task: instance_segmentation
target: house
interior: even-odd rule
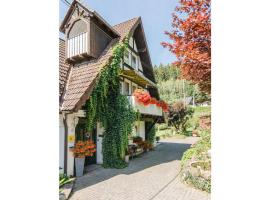
[[[148,132],[148,127],[162,119],[163,113],[161,108],[155,105],[144,106],[135,101],[133,94],[135,89],[140,88],[148,91],[152,97],[159,99],[159,96],[154,75],[141,18],[134,18],[116,25],[112,26],[95,11],[86,7],[79,2],[74,0],[60,26],[60,31],[65,35],[65,39],[59,39],[59,139],[60,143],[59,148],[59,165],[63,172],[69,175],[74,175],[74,158],[72,152],[68,150],[74,146],[75,139],[79,134],[83,137],[90,137],[96,144],[97,151],[93,157],[86,158],[86,165],[94,163],[103,164],[102,149],[103,128],[97,123],[97,128],[91,133],[86,133],[85,123],[86,119],[85,105],[98,81],[98,77],[104,67],[111,59],[113,45],[124,41],[125,38],[129,38],[128,50],[125,53],[120,66],[122,70],[121,79],[121,90],[122,94],[127,95],[131,104],[137,111],[141,113],[140,121],[136,121],[134,129],[135,134],[144,138]]]
[[[193,97],[189,96],[191,97],[187,97],[184,99],[185,105],[193,105],[194,104],[194,100]]]

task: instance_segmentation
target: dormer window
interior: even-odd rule
[[[68,39],[67,44],[67,58],[71,58],[78,55],[86,54],[87,52],[87,43],[88,39],[87,36],[87,32],[85,32],[78,35]]]
[[[88,41],[89,41],[88,37],[87,24],[85,21],[81,20],[76,20],[78,21],[74,21],[71,27],[68,32],[67,37],[67,50],[66,48],[67,54],[67,58],[73,58],[77,56],[82,56],[87,55],[88,49]]]
[[[71,64],[77,64],[81,63],[85,61],[90,61],[99,57],[113,39],[119,37],[119,33],[114,30],[112,26],[111,26],[102,18],[98,14],[92,10],[88,9],[77,1],[73,1],[72,5],[69,9],[66,16],[61,24],[60,29],[65,35],[65,51],[66,61]]]

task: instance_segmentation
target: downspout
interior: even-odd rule
[[[68,149],[68,132],[67,117],[67,113],[63,113],[63,117],[64,131],[64,173],[67,174],[67,167],[68,151],[67,153]]]

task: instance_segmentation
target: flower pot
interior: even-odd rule
[[[125,155],[125,162],[128,163],[129,161],[129,155]]]
[[[75,162],[76,176],[79,177],[83,175],[84,168],[85,158],[75,158]]]

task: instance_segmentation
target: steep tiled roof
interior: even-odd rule
[[[99,58],[78,66],[73,66],[71,69],[65,92],[63,96],[63,99],[60,105],[60,110],[64,111],[77,110],[79,109],[81,105],[84,105],[86,101],[89,97],[91,93],[99,74],[101,70],[109,61],[112,55],[112,49],[113,45],[122,40],[132,31],[132,29],[137,22],[139,18],[135,18],[114,26],[113,28],[120,34],[120,38],[117,38],[111,41]],[[64,49],[64,45],[59,46]]]
[[[59,96],[61,96],[63,94],[64,90],[68,77],[68,72],[71,66],[66,63],[65,62],[65,41],[61,39],[59,39]]]
[[[61,110],[72,110],[84,104],[90,95],[94,85],[96,78],[97,78],[100,71],[106,64],[109,60],[109,59],[112,55],[112,47],[118,40],[119,39],[114,39],[107,47],[99,58],[90,62],[74,67],[72,67],[70,76],[64,97],[64,100],[61,107]]]
[[[138,21],[139,19],[140,21],[140,17],[136,17],[136,18],[131,19],[127,21],[123,22],[113,26],[114,29],[120,34],[121,38],[121,39],[125,39],[123,38],[126,37],[134,26]]]

